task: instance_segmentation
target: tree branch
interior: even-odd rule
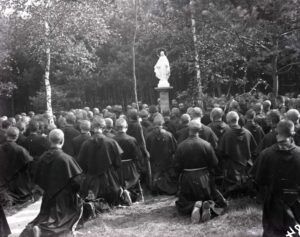
[[[300,65],[300,62],[293,62],[295,63],[291,63],[286,65],[282,67],[277,70],[277,73],[281,73],[281,69],[282,70],[288,67],[293,67],[295,65]]]

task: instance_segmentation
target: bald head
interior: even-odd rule
[[[113,128],[113,120],[110,118],[105,118],[106,128],[110,129]]]
[[[277,128],[276,129],[278,133],[278,135],[284,138],[288,138],[293,136],[294,134],[294,125],[292,121],[288,120],[282,120],[277,124]]]
[[[253,108],[254,111],[256,111],[254,112],[258,114],[262,112],[263,108],[263,105],[260,103],[256,103]]]
[[[91,122],[87,120],[82,120],[80,123],[80,129],[82,133],[86,133],[90,131],[91,127]]]
[[[200,130],[202,125],[201,125],[200,121],[196,120],[191,120],[193,121],[190,121],[188,125],[189,129],[189,133],[190,135],[194,135],[198,133],[199,133]]]
[[[201,118],[203,114],[202,111],[202,109],[198,107],[194,107],[192,111],[191,110],[191,115],[192,119]]]
[[[96,130],[103,129],[104,129],[106,125],[106,123],[104,119],[100,117],[96,117],[96,119],[95,117],[92,123],[92,127],[94,130],[95,132],[95,128]]]
[[[184,114],[181,116],[181,120],[182,124],[186,125],[187,124],[190,122],[191,118],[189,114]]]
[[[224,114],[222,109],[220,108],[213,108],[210,114],[210,117],[212,121],[222,121],[222,118],[223,114]]]
[[[124,133],[127,129],[128,125],[126,120],[122,118],[120,118],[116,120],[116,129],[119,131],[124,131]]]
[[[271,127],[275,128],[278,123],[279,123],[280,119],[280,114],[278,110],[270,110],[267,114],[267,122]]]
[[[157,127],[162,127],[164,123],[164,119],[162,115],[161,114],[157,114],[159,115],[156,115],[153,121],[154,126]]]
[[[246,113],[245,116],[246,120],[251,121],[255,119],[256,113],[253,109],[249,109]]]
[[[64,134],[62,130],[58,129],[53,129],[49,134],[49,140],[52,146],[61,146],[61,148],[64,142]]]
[[[143,119],[147,119],[149,116],[149,115],[148,111],[143,109],[144,110],[139,111],[141,112],[139,113],[141,118]]]
[[[265,100],[262,105],[263,105],[263,108],[264,112],[268,112],[270,110],[271,106],[271,101],[269,100]]]
[[[231,101],[231,103],[229,105],[229,109],[232,110],[238,110],[239,108],[239,103],[236,101],[235,100]]]
[[[9,127],[6,131],[6,139],[9,141],[16,141],[18,139],[19,133],[19,129],[15,127]]]
[[[286,115],[286,119],[291,121],[295,124],[298,124],[300,115],[299,111],[296,109],[291,109],[287,111]]]
[[[128,112],[128,118],[134,121],[137,121],[138,119],[138,111],[135,109],[130,109]]]
[[[238,113],[234,111],[230,111],[226,116],[226,120],[229,125],[238,125],[239,117]]]

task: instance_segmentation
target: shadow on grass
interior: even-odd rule
[[[102,215],[96,219],[88,222],[81,231],[84,237],[101,236],[130,236],[149,237],[164,236],[215,237],[219,236],[226,237],[257,237],[261,236],[261,208],[252,200],[248,198],[243,198],[229,201],[229,208],[224,214],[205,223],[191,225],[189,216],[183,216],[179,215],[175,207],[175,197],[158,196],[148,200],[144,203],[137,204],[131,207],[117,208],[108,213]]]

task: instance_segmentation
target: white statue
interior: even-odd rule
[[[158,88],[159,87],[170,87],[168,80],[170,76],[170,67],[169,62],[163,51],[161,51],[160,54],[160,56],[155,66],[154,67],[154,71],[156,76],[159,80]]]

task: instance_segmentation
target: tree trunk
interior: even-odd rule
[[[189,3],[190,8],[191,26],[192,34],[193,38],[194,50],[194,62],[196,73],[196,81],[197,91],[196,100],[199,100],[202,96],[202,89],[201,74],[199,62],[199,56],[197,48],[197,38],[196,31],[195,12],[195,2],[194,0],[190,0],[190,5]]]
[[[134,34],[132,46],[132,50],[133,64],[133,71],[134,87],[134,95],[135,103],[138,105],[137,86],[136,71],[136,64],[135,51],[135,47],[137,31],[137,7],[136,0],[134,0],[135,17]],[[138,106],[137,105],[137,110],[138,108]]]
[[[45,23],[45,36],[47,41],[46,44],[46,63],[44,79],[45,84],[46,96],[47,113],[48,113],[50,117],[49,120],[50,124],[53,124],[54,122],[53,118],[52,101],[52,94],[50,80],[50,74],[51,56],[51,52],[49,39],[50,35],[50,29],[49,24],[46,20]]]
[[[273,94],[275,98],[278,96],[279,83],[278,78],[278,67],[278,39],[276,39],[275,46],[275,53],[272,59],[272,72],[273,88]]]

